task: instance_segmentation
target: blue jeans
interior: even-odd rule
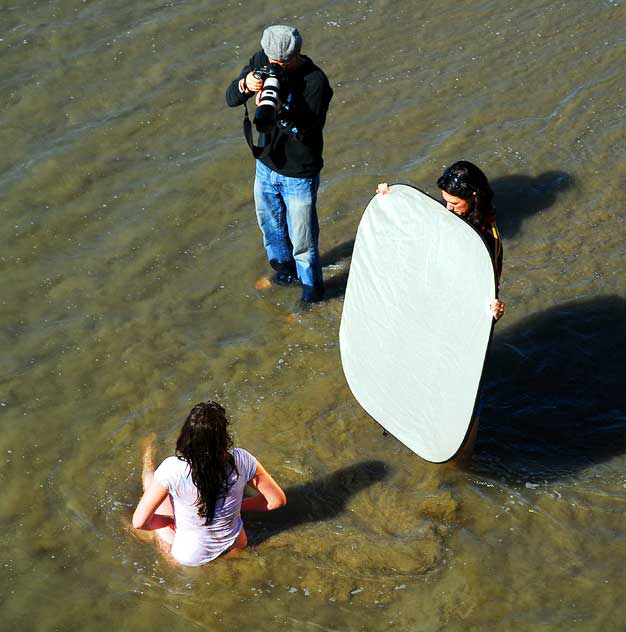
[[[254,195],[258,225],[262,231],[264,245],[270,265],[277,271],[297,276],[302,286],[302,300],[307,301],[314,301],[323,299],[324,287],[318,245],[319,227],[316,209],[316,201],[319,184],[319,174],[312,178],[299,178],[284,176],[274,171],[257,160],[254,188]]]

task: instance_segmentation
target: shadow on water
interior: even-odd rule
[[[494,191],[497,214],[497,222],[499,230],[504,238],[512,238],[518,233],[524,220],[554,204],[559,193],[568,189],[574,184],[574,176],[561,171],[549,171],[535,177],[522,175],[512,175],[494,179],[491,184]]]
[[[355,239],[353,238],[334,247],[320,256],[322,267],[338,263],[343,260],[351,258],[355,243]]]
[[[349,260],[351,259],[354,247],[355,239],[353,238],[338,245],[321,255],[321,261],[322,267],[340,264],[345,261],[342,265],[346,266],[339,273],[332,276],[325,275],[325,294],[327,299],[336,298],[344,295],[347,284],[349,269]]]
[[[363,489],[386,478],[390,469],[384,462],[372,460],[355,464],[341,469],[321,479],[292,486],[286,489],[287,505],[279,510],[265,513],[247,514],[245,523],[252,528],[247,531],[249,542],[253,545],[257,545],[275,534],[309,522],[319,522],[331,519],[343,512],[349,499]]]
[[[626,348],[626,300],[616,296],[607,296],[563,304],[531,316],[509,328],[496,331],[486,369],[483,392],[486,406],[482,416],[474,463],[479,470],[550,480],[569,475],[591,465],[607,461],[626,452],[626,394],[623,365]]]

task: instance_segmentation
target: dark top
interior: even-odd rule
[[[285,176],[309,178],[316,176],[323,167],[323,129],[329,104],[334,93],[324,72],[307,57],[302,55],[303,63],[295,70],[289,73],[286,85],[281,82],[281,97],[284,104],[289,99],[289,115],[283,106],[280,114],[282,118],[289,117],[291,124],[284,128],[277,125],[272,132],[265,137],[265,144],[269,147],[259,158],[267,167]],[[268,59],[263,51],[257,51],[238,76],[229,86],[226,92],[226,103],[232,107],[241,105],[255,93],[243,95],[239,90],[238,81],[245,77],[251,70],[268,64]],[[253,100],[250,116],[253,117],[256,106]]]
[[[486,242],[494,263],[496,270],[498,285],[499,290],[499,282],[502,274],[503,254],[503,248],[501,238],[498,229],[496,225],[494,216],[488,216],[484,223],[479,229]]]

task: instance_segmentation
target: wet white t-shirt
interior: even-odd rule
[[[234,543],[243,525],[240,513],[240,509],[245,486],[256,475],[257,459],[244,449],[234,448],[232,452],[238,472],[232,471],[229,476],[229,490],[225,499],[218,499],[213,520],[207,527],[204,519],[199,515],[196,504],[198,497],[197,489],[193,483],[189,466],[186,461],[175,456],[166,458],[155,471],[155,477],[169,492],[173,503],[176,531],[171,553],[176,560],[182,564],[192,566],[202,565],[216,558]]]

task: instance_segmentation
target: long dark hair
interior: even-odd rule
[[[218,499],[226,497],[229,487],[228,481],[230,474],[234,471],[239,475],[233,455],[229,451],[233,444],[228,429],[229,422],[222,406],[215,401],[196,404],[191,410],[183,425],[176,444],[176,455],[188,463],[191,471],[192,480],[198,491],[197,507],[199,515],[205,519],[205,524],[209,525],[213,520]]]
[[[487,223],[493,222],[495,218],[495,209],[493,203],[493,192],[486,176],[480,168],[468,161],[461,160],[456,162],[447,168],[437,181],[437,187],[449,194],[470,202],[470,208],[466,218],[471,224],[481,228]]]

